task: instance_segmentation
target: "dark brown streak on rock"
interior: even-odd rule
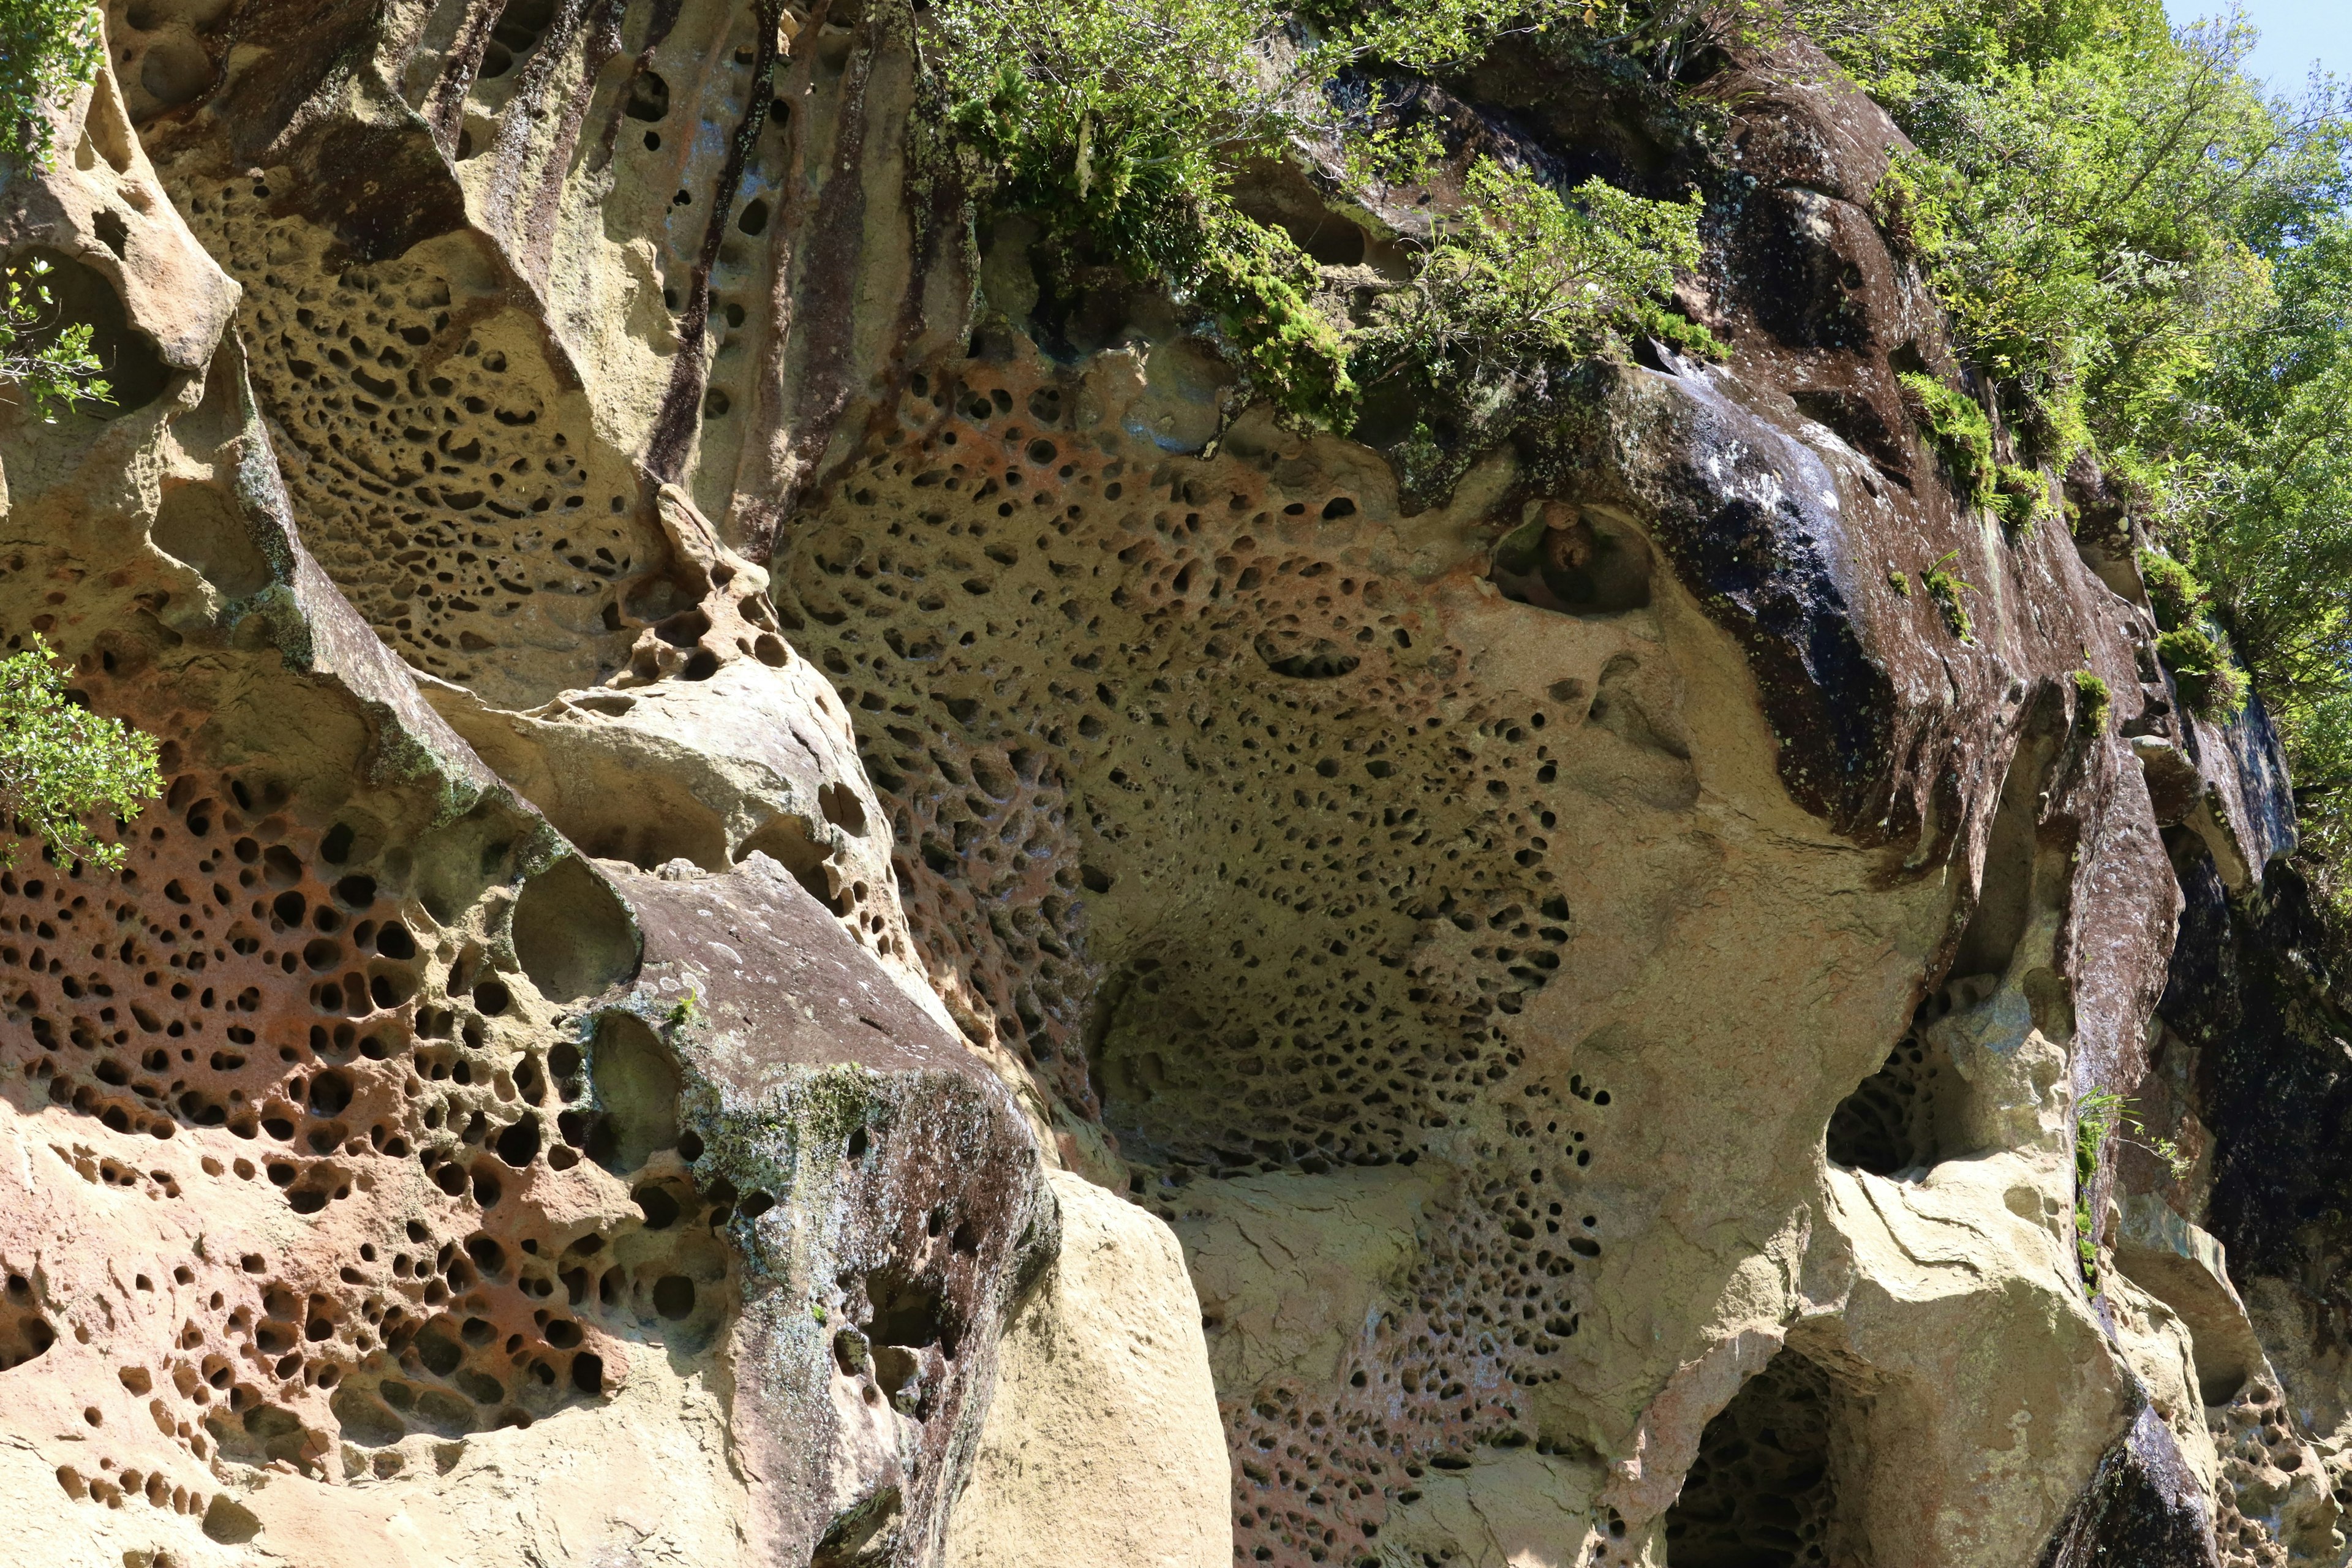
[[[794,242],[803,226],[805,191],[811,182],[801,176],[801,165],[807,154],[812,69],[817,56],[816,38],[831,15],[831,0],[818,0],[800,33],[809,43],[795,57],[780,100],[797,108],[785,126],[784,175],[778,191],[779,208],[770,226],[771,321],[766,327],[747,437],[740,452],[733,494],[776,498],[785,486],[789,437],[784,413],[785,352],[794,321],[793,278],[797,252]],[[729,518],[730,537],[747,545],[754,559],[766,559],[779,510],[769,500],[753,515]]]
[[[538,281],[544,285],[551,263],[565,174],[571,166],[599,75],[622,48],[617,10],[626,0],[593,0],[581,20],[587,36],[583,60],[572,89],[555,108],[561,119],[549,145],[522,236],[526,263]]]
[[[465,101],[478,73],[492,32],[504,10],[504,0],[477,0],[469,7],[448,53],[446,65],[433,85],[421,111],[444,155],[454,158],[462,126]]]
[[[616,110],[605,116],[603,132],[587,167],[599,171],[610,165],[625,114],[619,106],[625,105],[638,80],[651,70],[654,54],[672,32],[680,14],[684,0],[658,0],[650,17],[645,42],[635,57],[628,78],[624,81],[614,101]],[[618,23],[614,22],[616,39]]]
[[[491,151],[492,178],[481,211],[502,229],[510,256],[535,285],[544,285],[551,247],[551,226],[544,220],[560,188],[584,108],[584,90],[565,94],[566,101],[551,106],[563,119],[549,144],[534,157],[532,127],[550,111],[549,97],[559,66],[592,13],[606,10],[611,0],[563,0],[524,64],[513,95],[499,116]],[[589,51],[590,84],[603,62],[592,43]],[[532,164],[539,164],[535,188],[527,205],[522,186],[532,178]]]
[[[747,443],[734,493],[764,498],[757,510],[733,519],[733,536],[742,541],[754,560],[768,558],[775,530],[804,484],[805,457],[823,449],[846,401],[854,310],[845,298],[837,310],[799,313],[795,279],[849,279],[856,275],[863,247],[866,202],[860,170],[866,149],[867,90],[880,39],[875,7],[868,7],[857,24],[860,35],[843,79],[830,175],[822,181],[814,218],[803,224],[794,199],[790,222],[779,225],[774,289],[775,328],[768,347],[755,428],[769,432],[763,440]],[[800,329],[801,363],[796,374],[788,363],[795,328]],[[806,232],[812,240],[807,251],[794,256],[788,237]],[[796,384],[799,391],[786,409],[787,386]],[[756,451],[763,471],[747,471]],[[808,36],[821,24],[812,17]]]
[[[757,0],[761,32],[748,108],[734,134],[715,189],[701,249],[692,271],[668,386],[647,447],[646,468],[664,481],[679,481],[687,454],[698,428],[708,373],[704,353],[710,303],[710,275],[716,264],[746,164],[767,119],[782,14],[782,0]],[[809,30],[820,25],[813,16]]]

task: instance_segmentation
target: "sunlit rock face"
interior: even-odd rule
[[[2268,1173],[2256,1148],[2334,1080],[2243,1047],[2253,1017],[2319,1050],[2278,969],[2292,805],[2258,709],[2225,730],[2189,717],[2165,682],[2121,505],[2088,469],[2053,482],[2053,520],[2018,534],[1961,501],[1898,394],[1898,367],[1960,377],[1937,310],[1867,214],[1894,131],[1800,53],[1721,63],[1712,131],[1608,76],[1501,60],[1457,85],[1462,133],[1658,195],[1708,193],[1710,262],[1686,299],[1733,352],[1705,364],[1654,346],[1541,390],[1512,439],[1428,467],[1393,409],[1350,439],[1282,427],[1184,304],[1113,276],[1045,277],[1019,222],[976,224],[919,123],[915,12],[602,4],[292,5],[113,6],[109,73],[60,117],[58,167],[9,184],[8,246],[59,258],[68,307],[98,323],[119,404],[1,428],[0,633],[48,637],[89,703],[162,739],[170,793],[124,828],[119,875],[19,854],[0,889],[0,1179],[22,1186],[0,1226],[0,1458],[43,1563],[1130,1564],[2024,1564],[2334,1562],[2342,1411],[2322,1236],[2329,1184]],[[1337,291],[1381,282],[1406,222],[1307,167],[1243,193],[1307,239]],[[2092,1090],[2125,1092],[2190,1173],[2076,1131]],[[1923,579],[1963,580],[1965,636]]]

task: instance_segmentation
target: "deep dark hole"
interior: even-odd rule
[[[1832,1469],[1833,1425],[1841,1413],[1837,1392],[1826,1373],[1799,1352],[1784,1350],[1744,1386],[1707,1426],[1679,1499],[1665,1518],[1668,1559],[1675,1568],[1827,1568],[1839,1501]]]

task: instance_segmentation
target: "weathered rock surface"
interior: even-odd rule
[[[1063,1222],[1061,1258],[1018,1313],[1002,1345],[998,1392],[948,1539],[946,1560],[973,1568],[1021,1568],[1042,1563],[1118,1563],[1160,1568],[1206,1568],[1230,1561],[1231,1542],[1224,1522],[1229,1474],[1194,1293],[1177,1241],[1154,1217],[1074,1174],[1056,1172],[1052,1179]]]
[[[91,703],[165,740],[171,795],[126,828],[121,877],[25,858],[0,883],[2,1141],[0,1462],[40,1560],[56,1563],[1014,1564],[1970,1565],[2337,1563],[2352,1397],[2343,1380],[2342,1026],[2292,866],[2292,802],[2260,709],[2221,729],[2185,713],[2158,664],[2128,520],[2094,472],[2053,481],[2078,520],[2012,534],[1958,499],[1897,393],[1898,365],[1964,379],[1929,298],[1867,214],[1893,128],[1798,55],[1724,63],[1719,138],[1634,81],[1513,58],[1452,86],[1475,136],[1654,193],[1707,192],[1712,260],[1692,300],[1735,353],[1706,365],[1657,349],[1531,393],[1510,438],[1462,446],[1437,478],[1372,446],[1281,428],[1179,304],[1113,279],[1043,291],[1017,223],[971,233],[953,180],[909,160],[919,19],[910,8],[244,1],[110,7],[112,68],[61,121],[61,164],[0,187],[5,245],[62,257],[68,307],[98,323],[120,405],[0,428],[0,635],[48,637]],[[2078,1132],[2093,1091],[2123,1092],[2193,1160],[2188,1175]],[[1264,196],[1361,237],[1372,273],[1406,220],[1299,177]],[[1965,637],[1922,576],[1942,563],[1967,582]],[[2105,679],[2115,722],[2094,722],[2077,672]]]

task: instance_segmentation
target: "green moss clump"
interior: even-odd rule
[[[1994,474],[1992,505],[2008,531],[2021,540],[2030,538],[2037,522],[2049,505],[2047,483],[2039,470],[2013,465],[2000,465]]]
[[[2137,553],[2137,564],[2159,627],[2168,632],[2193,626],[2200,618],[2207,601],[2207,589],[2187,567],[2170,556],[2145,548]]]
[[[1985,411],[1975,400],[1927,374],[1907,372],[1898,374],[1905,402],[1916,419],[1929,429],[1958,489],[1971,503],[1983,506],[1992,501],[1995,468],[1990,422]]]
[[[2078,1262],[2086,1289],[2095,1294],[2100,1287],[2096,1228],[2090,1201],[2105,1146],[2124,1115],[2125,1101],[2121,1096],[2107,1089],[2095,1088],[2085,1093],[2078,1105],[2074,1155],[2077,1193],[2075,1210]]]
[[[1912,594],[1908,576],[1898,569],[1888,569],[1887,577],[1888,584],[1897,595],[1906,598]]]
[[[1952,633],[1965,642],[1973,642],[1973,622],[1962,595],[1978,591],[1947,567],[1957,559],[1957,552],[1951,552],[1942,558],[1933,566],[1921,574],[1921,582],[1930,598],[1935,602]]]
[[[2158,656],[2173,675],[2183,700],[2195,713],[2211,722],[2225,722],[2243,706],[2246,695],[2245,680],[2224,646],[2200,627],[2184,626],[2163,633],[2157,641]]]
[[[2077,695],[2077,718],[2082,728],[2093,735],[2105,735],[2112,711],[2112,699],[2109,686],[2103,678],[2088,670],[2077,670],[2073,677]]]

